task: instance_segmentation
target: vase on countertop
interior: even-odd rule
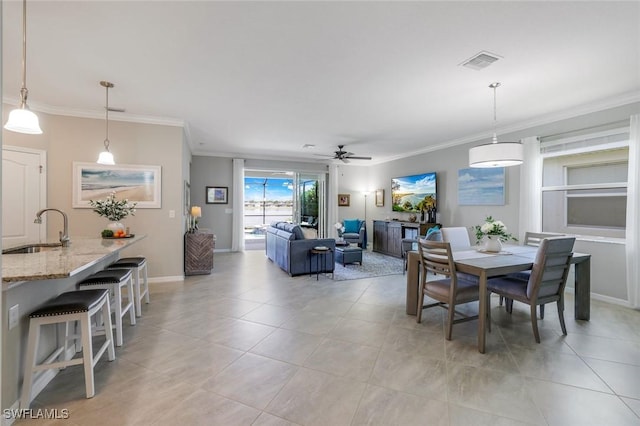
[[[108,229],[115,233],[119,230],[125,231],[125,226],[120,222],[114,221],[115,222],[111,222],[108,224],[106,229]]]
[[[488,252],[498,252],[502,251],[502,245],[501,240],[499,236],[495,236],[487,235],[484,238],[484,250]]]

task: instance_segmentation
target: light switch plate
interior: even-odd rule
[[[19,319],[19,306],[20,305],[16,304],[9,309],[9,330],[13,329],[14,328],[18,325]]]
[[[169,210],[169,218],[175,218],[175,210]]]

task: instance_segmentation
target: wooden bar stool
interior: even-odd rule
[[[33,379],[36,372],[49,369],[58,369],[73,365],[84,364],[86,398],[94,397],[95,391],[93,368],[106,350],[108,354],[108,360],[113,361],[115,357],[108,290],[100,289],[87,291],[74,291],[61,294],[30,314],[30,321],[28,343],[23,378],[23,384],[21,398],[21,409],[28,409],[30,405]],[[67,323],[80,321],[80,335],[66,335],[63,343],[46,359],[40,364],[36,364],[40,335],[40,325]],[[82,357],[64,360],[69,346],[69,342],[80,339],[82,348]],[[92,333],[91,322],[91,317],[100,312],[104,319],[104,333]],[[104,334],[106,339],[95,356],[93,355],[92,336],[98,334]],[[62,356],[62,361],[57,360]]]
[[[111,291],[113,295],[112,299],[113,311],[115,314],[116,346],[122,346],[123,342],[123,332],[122,321],[124,316],[129,312],[130,320],[131,325],[136,325],[136,320],[133,301],[134,297],[132,274],[130,269],[107,269],[93,274],[81,281],[78,285],[80,290],[97,289],[106,289]],[[122,288],[127,287],[126,303],[124,305]]]
[[[128,268],[132,270],[134,280],[135,302],[136,316],[140,317],[142,316],[141,305],[142,297],[146,298],[144,303],[149,304],[150,300],[148,282],[148,277],[146,259],[145,257],[126,257],[118,260],[107,267],[108,269],[115,268]],[[143,282],[141,287],[141,273]]]

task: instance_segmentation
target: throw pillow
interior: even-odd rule
[[[429,229],[428,228],[426,235],[425,234],[425,239],[432,241],[442,241],[442,233],[439,227],[435,226]]]
[[[360,221],[357,219],[345,219],[343,223],[344,227],[345,228],[344,233],[359,233],[360,225]]]

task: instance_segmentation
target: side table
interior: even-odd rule
[[[184,240],[184,267],[185,275],[191,275],[210,274],[213,267],[213,255],[215,243],[214,235],[210,233],[198,232],[193,233],[186,233]]]
[[[329,257],[327,254],[332,253],[332,249],[328,247],[315,247],[310,250],[310,256],[312,259],[315,255],[316,261],[316,279],[319,280],[320,266],[320,259],[322,256],[324,263],[324,270],[327,271],[327,261]],[[331,277],[333,280],[333,271]],[[313,273],[310,271],[310,276]]]

